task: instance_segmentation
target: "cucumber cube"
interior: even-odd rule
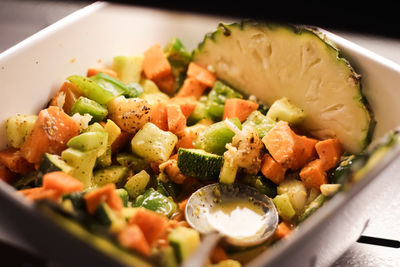
[[[282,120],[287,122],[291,124],[299,124],[305,119],[306,115],[304,111],[296,106],[292,103],[286,98],[282,98],[278,100],[277,100],[273,103],[268,111],[266,116],[272,120],[274,121],[278,121]]]
[[[280,216],[285,220],[289,221],[295,216],[296,212],[293,207],[290,201],[289,195],[286,192],[285,194],[277,195],[274,199],[273,197],[273,202],[275,205],[279,215]]]
[[[36,115],[21,115],[17,114],[8,118],[6,125],[6,132],[7,138],[11,146],[15,148],[20,148],[23,144],[25,140],[26,136],[28,136],[30,133],[34,124],[35,124],[37,117]]]
[[[86,188],[92,185],[93,169],[96,162],[97,152],[96,150],[92,150],[84,152],[74,148],[68,148],[62,152],[61,157],[66,163],[73,167],[72,176],[79,180],[83,182],[85,188]]]
[[[178,140],[177,136],[170,132],[161,130],[155,125],[149,122],[148,121],[136,134],[132,139],[131,144],[132,151],[137,155],[141,157],[148,162],[155,162],[160,163],[164,162],[168,160]]]

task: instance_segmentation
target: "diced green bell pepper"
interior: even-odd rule
[[[271,181],[265,178],[264,176],[260,175],[247,175],[242,178],[241,182],[248,185],[253,187],[260,191],[266,195],[271,198],[275,197],[277,194],[277,185],[276,185]]]
[[[242,94],[241,94],[225,84],[220,81],[216,81],[208,96],[208,101],[207,103],[208,113],[213,120],[216,121],[220,121],[222,118],[224,110],[226,100],[232,98],[243,98]]]
[[[74,104],[71,109],[70,114],[71,115],[78,113],[82,115],[86,114],[90,114],[93,118],[92,118],[91,122],[95,122],[102,121],[108,115],[108,111],[106,107],[92,100],[82,96],[78,98],[78,99]]]
[[[106,104],[117,96],[121,95],[124,91],[118,90],[113,86],[105,87],[100,85],[93,79],[78,75],[72,75],[67,78],[71,83],[78,87],[78,88],[84,95],[90,99],[95,101],[100,104]]]
[[[146,190],[144,194],[137,197],[135,204],[135,206],[142,207],[156,212],[165,215],[169,217],[176,211],[177,207],[176,203],[170,198],[169,198],[165,196],[159,192],[154,190],[153,188],[150,188]]]
[[[201,132],[198,136],[193,142],[195,148],[204,150],[210,153],[221,155],[226,151],[225,144],[232,142],[232,138],[236,134],[226,126],[223,121],[221,121],[211,125]],[[239,129],[243,129],[242,128],[241,124],[238,118],[233,118],[229,120],[236,125]]]
[[[123,95],[130,98],[137,97],[143,93],[143,89],[139,84],[134,82],[127,84],[123,83],[123,82],[108,75],[100,72],[96,75],[92,77],[91,78],[91,79],[104,88],[108,89],[112,91],[116,92],[116,96]]]
[[[268,132],[276,123],[276,122],[269,118],[263,115],[260,111],[257,110],[252,112],[243,124],[243,126],[249,125],[250,126],[256,131],[260,138],[263,138]]]

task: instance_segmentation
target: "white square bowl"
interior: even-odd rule
[[[214,30],[219,22],[231,23],[235,19],[181,13],[98,2],[70,15],[22,42],[0,55],[0,122],[0,148],[6,147],[5,125],[6,118],[17,113],[26,114],[36,113],[47,104],[48,100],[58,89],[66,77],[73,74],[85,74],[88,67],[110,65],[114,56],[142,53],[151,45],[157,42],[164,45],[173,37],[179,37],[189,50],[194,49],[206,33]],[[400,187],[400,179],[393,179],[393,174],[399,173],[400,162],[397,157],[400,149],[397,145],[366,177],[347,192],[339,193],[286,240],[262,254],[249,264],[253,266],[329,266],[360,236],[368,221],[370,212],[380,208]],[[115,259],[108,258],[90,247],[86,247],[82,242],[36,212],[33,207],[14,194],[14,190],[9,186],[0,182],[0,222],[19,235],[29,244],[42,252],[46,251],[50,259],[61,261],[68,264],[92,266],[97,262],[103,266],[116,265]],[[374,140],[400,123],[400,106],[397,101],[400,97],[400,66],[336,35],[325,31],[328,38],[334,42],[350,60],[357,72],[362,74],[362,87],[378,122],[375,131]],[[39,237],[44,233],[50,233],[45,240]],[[69,253],[65,254],[65,246],[73,246],[68,248]],[[58,245],[52,245],[56,241]]]

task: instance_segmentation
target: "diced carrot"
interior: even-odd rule
[[[95,76],[96,75],[101,72],[115,78],[118,78],[118,74],[113,70],[108,68],[89,68],[87,72],[87,77]]]
[[[61,195],[60,194],[60,193],[53,189],[46,189],[42,187],[36,187],[38,188],[25,189],[17,191],[29,199],[33,201],[41,200],[43,199],[47,199],[55,201],[58,201]]]
[[[170,95],[171,95],[174,93],[175,85],[175,78],[173,74],[171,73],[169,74],[153,80],[156,84],[161,90],[162,91]]]
[[[172,104],[176,104],[179,105],[185,117],[188,118],[193,111],[196,107],[197,105],[197,101],[195,97],[191,96],[187,97],[175,97],[168,100],[168,103]]]
[[[189,199],[190,198],[186,198],[186,199],[178,203],[178,205],[179,209],[184,211],[186,207],[187,203]]]
[[[134,251],[136,251],[140,253],[145,256],[150,256],[151,252],[151,249],[141,229],[136,225],[128,225],[128,226],[118,233],[118,240],[122,246],[126,247]]]
[[[198,135],[197,131],[194,130],[190,128],[185,128],[183,132],[180,135],[177,143],[176,146],[177,149],[182,148],[194,148],[193,142],[196,138]]]
[[[327,183],[327,175],[325,171],[322,166],[323,166],[322,162],[319,158],[315,160],[310,162],[305,166],[300,171],[299,175],[305,186],[305,187],[309,189],[314,188],[318,190],[320,190],[320,186]]]
[[[149,245],[151,246],[160,238],[164,235],[167,230],[168,226],[168,219],[165,217],[155,212],[148,210],[144,208],[138,208],[134,214],[129,220],[129,224],[135,224],[139,226],[143,233]]]
[[[2,165],[0,165],[0,180],[4,181],[5,183],[12,184],[18,179],[17,175],[13,172],[9,170],[6,166]]]
[[[56,94],[52,99],[50,103],[50,106],[60,106],[59,102],[62,103],[61,96],[62,95],[64,95],[64,103],[62,107],[63,111],[67,113],[71,111],[72,107],[76,101],[80,96],[83,96],[83,94],[76,86],[71,83],[67,81],[63,83],[63,84]]]
[[[290,234],[292,230],[291,230],[290,226],[289,226],[284,222],[280,222],[282,223],[279,223],[275,232],[274,235],[275,238],[281,239]]]
[[[113,154],[117,153],[118,152],[130,142],[133,137],[134,134],[129,133],[125,131],[121,130],[121,132],[120,134],[114,141],[111,145],[111,150]]]
[[[299,146],[301,145],[302,146],[300,154],[297,161],[293,162],[293,164],[291,167],[292,170],[297,170],[301,168],[307,164],[309,162],[317,158],[317,153],[315,147],[316,143],[318,143],[318,140],[304,136],[298,135],[299,136],[295,137],[299,139]]]
[[[150,109],[150,122],[154,124],[162,130],[167,131],[168,129],[168,123],[167,114],[166,105],[164,102],[160,102]]]
[[[173,159],[177,160],[178,154],[176,154],[178,153],[174,154],[172,156],[171,155],[169,159]]]
[[[142,65],[144,74],[147,79],[154,80],[160,79],[171,74],[171,67],[169,62],[160,45],[157,43],[150,48],[144,53],[144,57]]]
[[[202,83],[195,78],[191,77],[187,77],[184,82],[182,86],[178,92],[176,96],[179,97],[185,97],[192,96],[198,99],[200,98],[207,87],[207,86]]]
[[[116,210],[122,210],[123,208],[123,203],[121,198],[117,192],[116,190],[112,190],[109,195],[106,201],[106,202],[111,209]]]
[[[13,148],[9,148],[2,151],[0,151],[0,163],[7,167],[9,170],[15,173],[26,174],[33,170],[34,169],[33,165],[26,160],[23,156],[20,150]]]
[[[212,264],[217,264],[221,261],[229,259],[226,253],[222,247],[220,246],[216,246],[211,253],[210,258]]]
[[[103,202],[105,202],[112,208],[108,201],[110,197],[115,191],[115,184],[106,184],[106,185],[96,189],[88,193],[83,197],[85,200],[86,204],[86,208],[89,214],[94,214],[98,206]]]
[[[257,103],[247,100],[236,98],[226,99],[223,116],[223,119],[230,118],[238,118],[241,122],[245,121],[250,114],[257,109],[259,105]]]
[[[263,138],[262,140],[272,157],[279,163],[283,166],[288,168],[295,169],[299,164],[299,160],[301,159],[304,149],[303,143],[299,137],[292,131],[287,122],[283,121],[279,121]]]
[[[324,170],[328,170],[336,166],[338,163],[343,152],[340,142],[338,139],[326,139],[328,140],[319,141],[315,146],[315,148],[317,152],[320,159],[321,159],[322,167]]]
[[[65,173],[60,171],[55,171],[57,172],[52,172],[48,173],[43,176],[43,188],[46,189],[53,189],[59,192],[61,195],[64,194],[75,192],[83,190],[84,186],[82,182],[71,176]]]
[[[179,105],[175,104],[167,104],[166,107],[167,115],[168,127],[168,131],[178,135],[183,132],[186,126],[186,118],[183,113]]]
[[[69,139],[79,134],[80,130],[78,124],[69,116],[56,106],[52,106],[41,111],[34,125],[30,134],[26,139],[21,149],[22,155],[31,163],[39,163],[44,153],[48,152],[54,154],[60,154],[63,150],[67,148],[66,144]]]
[[[281,183],[284,180],[285,176],[286,169],[282,165],[275,161],[272,157],[267,154],[265,154],[262,161],[261,170],[262,174],[268,179],[277,184]]]
[[[216,80],[216,78],[215,74],[206,69],[199,65],[193,62],[191,62],[188,67],[187,74],[188,77],[191,77],[196,79],[204,85],[204,86],[208,87],[212,87],[214,84]]]

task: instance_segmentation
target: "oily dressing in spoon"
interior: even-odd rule
[[[264,226],[266,223],[266,216],[261,208],[250,201],[243,199],[234,199],[223,204],[217,203],[211,207],[206,216],[211,226],[222,234],[239,240],[256,239],[263,235]]]

